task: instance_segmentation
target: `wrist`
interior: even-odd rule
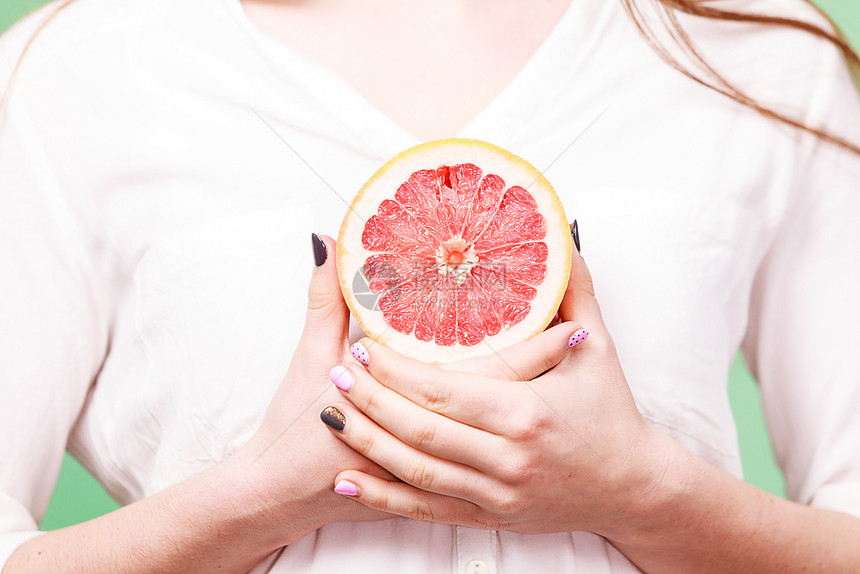
[[[257,544],[275,549],[292,543],[321,527],[326,523],[318,507],[319,493],[307,492],[309,481],[293,476],[294,472],[286,463],[277,468],[273,468],[270,461],[245,449],[241,449],[211,471],[216,475],[212,478],[220,485],[218,489],[226,494],[227,499],[224,503],[230,510],[235,525],[252,533]]]
[[[689,481],[690,457],[694,456],[675,441],[646,422],[638,441],[626,459],[618,480],[617,501],[599,534],[616,543],[627,545],[635,545],[653,537],[663,535],[689,502],[690,492]]]

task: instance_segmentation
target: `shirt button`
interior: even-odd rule
[[[467,564],[465,568],[465,574],[489,574],[490,572],[488,565],[484,562],[479,560],[473,560]]]

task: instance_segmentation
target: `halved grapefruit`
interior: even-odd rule
[[[446,139],[420,144],[397,155],[378,170],[358,192],[343,221],[338,238],[337,259],[341,287],[349,309],[369,337],[407,355],[435,364],[487,354],[538,334],[553,320],[566,287],[570,267],[571,237],[563,207],[550,183],[528,162],[501,148],[478,140]]]

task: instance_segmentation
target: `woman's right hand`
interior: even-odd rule
[[[335,241],[325,238],[328,258],[313,270],[304,331],[287,372],[270,405],[259,429],[243,447],[219,464],[159,492],[97,518],[31,538],[16,549],[3,567],[3,574],[58,572],[97,574],[132,572],[136,574],[200,573],[221,572],[228,574],[246,573],[280,547],[290,544],[330,522],[379,520],[393,516],[367,507],[331,491],[332,482],[340,471],[355,468],[393,481],[393,477],[334,437],[319,419],[320,410],[341,396],[328,377],[330,367],[352,359],[347,349],[348,312],[340,292],[334,261]]]
[[[330,522],[382,520],[393,516],[363,506],[332,491],[331,485],[338,473],[347,469],[359,468],[366,472],[392,480],[390,474],[357,453],[331,435],[320,421],[320,411],[341,397],[328,376],[332,366],[354,361],[349,351],[348,333],[349,313],[340,290],[335,261],[336,242],[325,236],[315,245],[315,265],[308,291],[308,306],[303,333],[285,377],[277,390],[260,427],[248,442],[222,465],[229,472],[238,474],[242,479],[239,483],[259,504],[263,522],[259,525],[277,532],[284,546]]]

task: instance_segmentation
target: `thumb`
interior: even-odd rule
[[[331,237],[312,234],[312,245],[315,263],[308,289],[308,300],[304,331],[302,337],[303,342],[310,345],[309,349],[319,349],[320,345],[324,345],[325,352],[332,350],[341,351],[341,347],[345,348],[348,331],[349,312],[342,295],[335,262],[336,242]]]
[[[560,316],[563,321],[579,321],[586,328],[590,330],[595,329],[603,323],[599,306],[595,294],[594,286],[591,274],[580,252],[579,230],[576,219],[571,226],[571,233],[574,240],[575,248],[572,252],[571,265],[568,284],[559,309]]]

